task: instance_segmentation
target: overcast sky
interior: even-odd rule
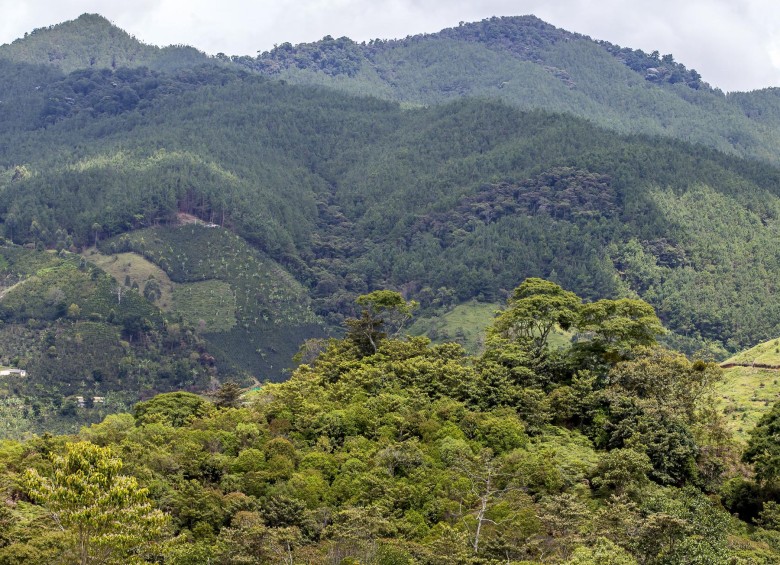
[[[492,16],[533,14],[558,27],[633,48],[673,54],[676,60],[699,71],[707,82],[726,91],[747,90],[780,85],[780,2],[774,0],[362,0],[0,0],[0,44],[12,41],[28,31],[75,18],[85,12],[101,14],[139,39],[154,45],[189,44],[211,54],[252,55],[286,41],[294,43],[314,41],[326,35],[347,36],[357,41],[379,38],[387,39],[428,32]]]

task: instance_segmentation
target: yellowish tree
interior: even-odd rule
[[[153,552],[154,542],[160,540],[167,525],[168,517],[151,505],[147,489],[139,487],[135,478],[121,475],[122,461],[112,455],[110,448],[98,446],[86,441],[67,444],[65,456],[53,454],[51,458],[53,470],[50,476],[44,476],[35,469],[29,469],[24,473],[22,483],[31,499],[46,508],[59,528],[73,536],[78,562],[82,565],[121,563],[142,563]]]

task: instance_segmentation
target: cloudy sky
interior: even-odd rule
[[[634,48],[673,54],[675,59],[700,72],[706,81],[726,91],[747,90],[780,85],[780,2],[773,0],[351,0],[0,0],[0,44],[12,41],[30,30],[72,19],[85,12],[99,13],[143,41],[154,45],[189,44],[211,54],[252,55],[286,41],[294,43],[317,40],[325,35],[346,36],[358,41],[380,38],[395,38],[455,26],[461,21],[473,21],[492,16],[533,14],[559,27]]]

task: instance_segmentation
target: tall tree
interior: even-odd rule
[[[411,316],[419,304],[415,301],[406,301],[399,292],[387,290],[378,290],[358,297],[355,302],[362,308],[360,317],[346,320],[347,330],[347,338],[357,346],[365,356],[377,353],[379,342],[388,335],[396,335]]]
[[[538,278],[528,278],[514,290],[512,296],[508,301],[508,308],[495,321],[492,329],[493,333],[509,339],[525,341],[531,344],[534,353],[539,354],[546,348],[550,332],[557,326],[564,330],[569,329],[576,319],[581,300],[575,293],[565,290],[555,283]]]

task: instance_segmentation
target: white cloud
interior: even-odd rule
[[[72,19],[85,12],[101,13],[120,27],[148,43],[163,45],[174,43],[190,44],[209,53],[246,54],[253,55],[285,41],[293,42],[314,41],[326,35],[347,36],[359,41],[375,38],[392,38],[426,32],[434,32],[462,21],[473,21],[492,16],[534,14],[557,26],[625,46],[673,54],[677,60],[699,71],[708,82],[725,90],[750,89],[780,85],[780,5],[773,0],[688,0],[684,2],[667,0],[408,0],[256,0],[137,0],[131,3],[117,0],[0,0],[0,43],[8,42],[33,29]]]

